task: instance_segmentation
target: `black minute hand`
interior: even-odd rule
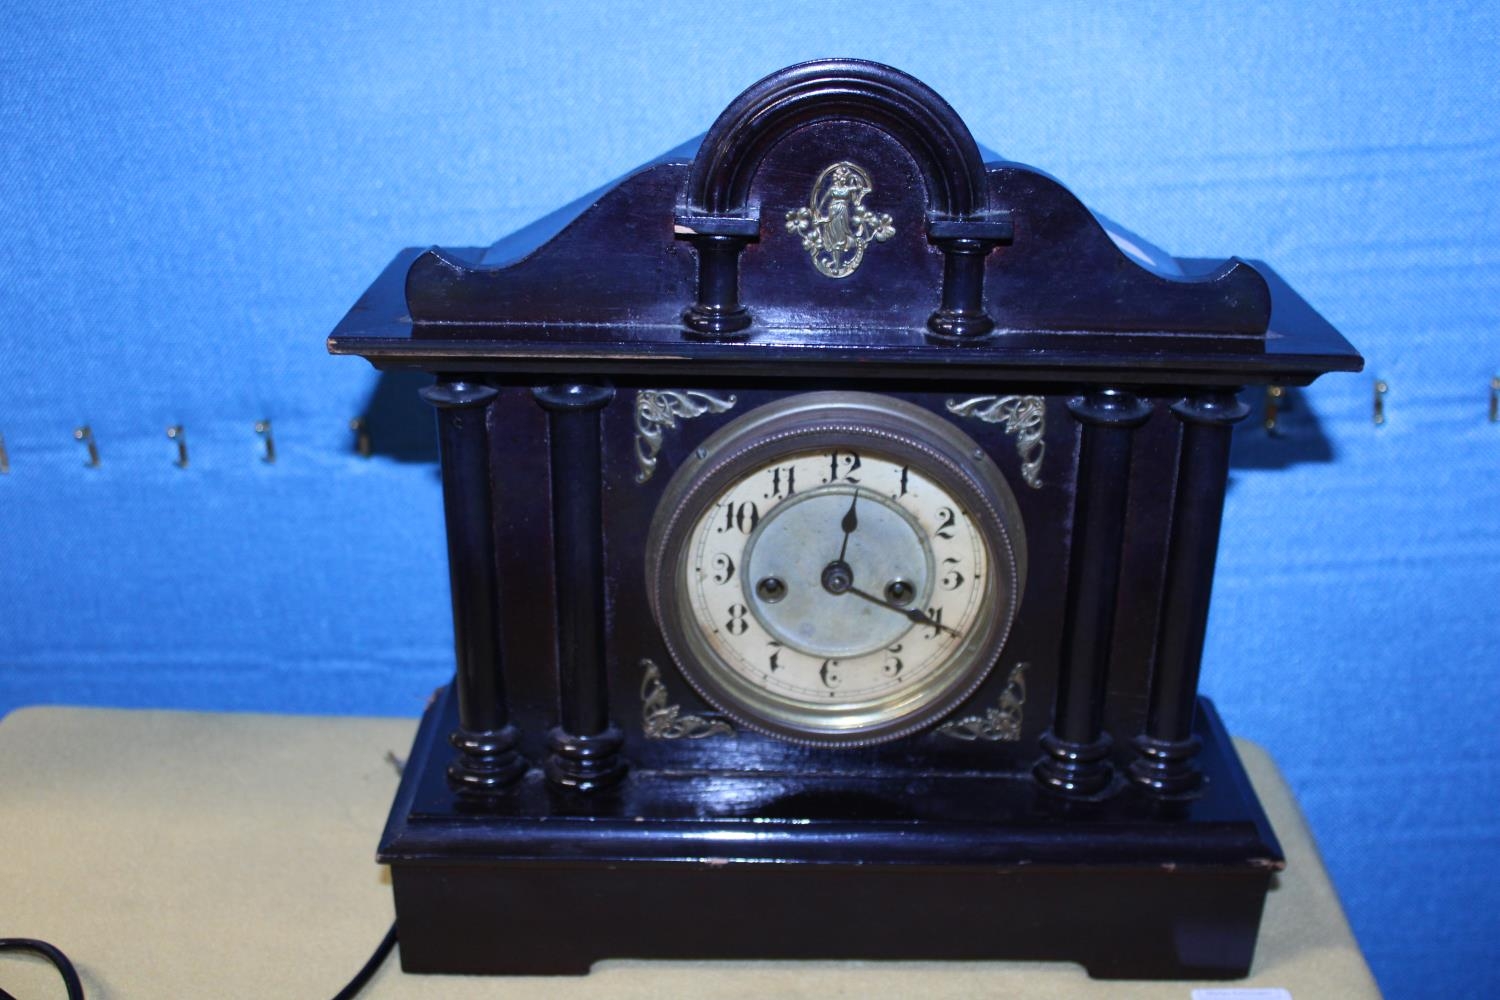
[[[947,632],[957,637],[961,634],[956,630],[937,621],[926,614],[914,608],[905,608],[851,586],[846,591],[863,599],[900,613],[914,623],[924,625]]]

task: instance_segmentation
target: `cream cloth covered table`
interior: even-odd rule
[[[62,948],[77,964],[90,1000],[327,1000],[363,963],[393,918],[388,877],[372,856],[398,777],[387,754],[406,755],[416,723],[413,719],[322,718],[34,707],[0,720],[0,935],[42,938]],[[1301,815],[1274,766],[1258,747],[1240,742],[1238,748],[1287,855],[1288,865],[1270,894],[1251,979],[1230,983],[1101,982],[1069,963],[966,963],[606,961],[588,977],[500,979],[407,976],[393,956],[360,998],[501,998],[873,998],[1193,998],[1193,989],[1241,990],[1244,1000],[1267,998],[1251,988],[1284,988],[1296,1000],[1379,997]],[[0,954],[0,986],[21,1000],[63,998],[62,982],[40,959]]]

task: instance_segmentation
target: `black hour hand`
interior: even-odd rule
[[[849,508],[841,522],[841,529],[844,535],[840,551],[836,561],[842,562],[846,555],[850,536],[858,528],[858,520],[856,512],[856,507],[859,494],[856,490]]]

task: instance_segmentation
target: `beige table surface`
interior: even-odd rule
[[[364,961],[393,918],[388,877],[372,856],[398,778],[387,754],[405,757],[416,723],[407,719],[327,718],[48,708],[18,710],[0,721],[0,935],[42,938],[62,948],[78,965],[89,999],[330,998]],[[1238,988],[1244,1000],[1262,1000],[1250,987],[1281,987],[1297,999],[1379,997],[1298,810],[1274,766],[1259,748],[1243,742],[1238,746],[1287,854],[1288,866],[1270,895],[1252,977],[1237,983],[1092,982],[1078,966],[1060,963],[964,963],[607,961],[587,977],[498,979],[404,975],[393,957],[361,996],[371,998],[730,998],[1143,998],[1192,998],[1193,987]],[[21,1000],[64,997],[57,975],[38,959],[0,954],[0,986]]]

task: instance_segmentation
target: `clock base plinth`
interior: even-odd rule
[[[423,720],[379,853],[392,870],[403,967],[407,972],[529,975],[582,974],[605,958],[762,959],[1046,960],[1079,962],[1093,977],[1228,979],[1248,974],[1266,891],[1281,863],[1281,852],[1212,705],[1199,703],[1203,795],[1189,802],[1157,802],[1127,782],[1107,803],[1058,803],[1034,787],[1029,775],[934,777],[935,801],[966,801],[955,814],[896,818],[866,808],[885,794],[899,800],[907,779],[847,779],[782,775],[775,785],[799,789],[764,815],[743,812],[760,778],[748,778],[730,816],[724,778],[689,785],[684,777],[635,770],[608,794],[561,806],[538,771],[522,779],[512,796],[481,812],[444,794],[445,745],[441,737],[454,701],[446,691]],[[814,818],[797,818],[787,810],[818,795],[843,804]],[[704,789],[695,808],[691,787]],[[976,814],[974,798],[990,799]]]

